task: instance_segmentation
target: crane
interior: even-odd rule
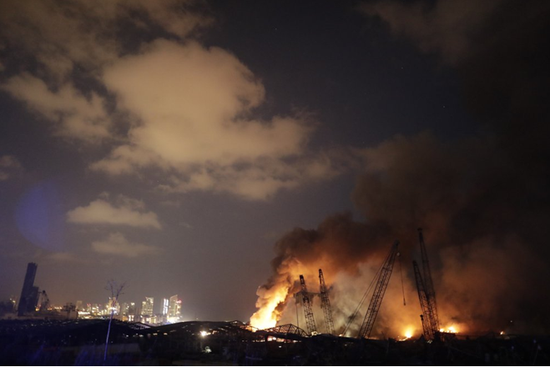
[[[328,294],[328,290],[325,283],[323,274],[322,269],[319,269],[320,290],[321,306],[323,310],[325,319],[326,331],[331,334],[334,334],[334,324],[332,314],[332,310]]]
[[[364,319],[359,331],[359,338],[369,338],[379,310],[392,273],[394,262],[397,255],[398,257],[398,248],[399,242],[395,241],[385,261],[375,277],[374,282],[375,280],[376,285]],[[359,306],[355,314],[350,319],[350,321],[354,319],[359,308]],[[364,297],[366,297],[366,293]]]
[[[425,338],[429,340],[433,339],[439,331],[439,323],[436,299],[426,247],[423,235],[422,228],[418,228],[420,246],[422,263],[422,273],[420,273],[419,267],[415,261],[413,261],[413,265],[420,302],[423,314],[423,328]]]
[[[307,332],[310,334],[314,334],[317,330],[315,322],[310,298],[310,294],[308,293],[307,289],[303,275],[299,276],[300,280],[301,290],[300,292],[302,296],[302,300],[306,322]]]
[[[428,321],[425,321],[424,316],[429,314],[428,305],[425,288],[419,268],[417,262],[413,260],[413,266],[416,283],[422,314],[420,315],[423,331],[424,338],[427,340],[432,340],[434,332],[431,327]]]

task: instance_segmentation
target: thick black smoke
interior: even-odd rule
[[[549,177],[550,139],[549,74],[550,54],[550,3],[537,1],[502,1],[481,2],[467,1],[449,1],[404,3],[390,2],[364,4],[363,10],[367,15],[381,18],[397,36],[409,38],[424,51],[435,53],[442,61],[455,69],[461,78],[465,103],[485,128],[486,134],[475,139],[444,145],[433,140],[431,147],[420,137],[397,139],[373,150],[373,156],[385,145],[389,154],[413,154],[413,158],[401,157],[366,175],[356,188],[355,198],[368,217],[384,219],[379,213],[385,211],[399,212],[397,207],[389,208],[396,197],[412,190],[412,204],[415,208],[414,220],[434,229],[433,241],[441,244],[440,251],[443,293],[455,294],[456,302],[468,301],[472,318],[489,321],[490,326],[506,318],[521,320],[526,329],[550,331],[546,308],[550,299],[546,282],[550,274],[548,267],[550,252],[548,246],[550,215]],[[396,185],[391,193],[385,187],[377,194],[372,191],[380,184]],[[416,149],[425,152],[420,156],[413,153]],[[401,221],[391,226],[403,225]]]
[[[359,179],[353,194],[354,203],[365,214],[366,222],[354,222],[349,215],[336,215],[328,218],[315,230],[294,229],[276,244],[278,256],[273,260],[274,276],[265,287],[275,286],[290,259],[309,269],[326,268],[334,287],[334,302],[343,325],[368,282],[358,280],[373,270],[369,266],[379,263],[395,238],[402,240],[402,263],[406,270],[407,297],[415,303],[410,259],[417,256],[416,227],[424,227],[429,249],[441,318],[444,323],[456,323],[464,331],[550,332],[550,319],[547,312],[550,296],[547,280],[550,276],[550,249],[547,243],[550,238],[550,126],[549,100],[550,72],[550,3],[537,1],[495,1],[369,2],[360,7],[369,21],[382,20],[396,36],[410,39],[422,51],[437,56],[443,65],[454,68],[461,79],[465,106],[478,118],[481,133],[472,132],[471,137],[457,141],[442,141],[430,133],[395,137],[363,152],[365,170]],[[390,332],[404,323],[417,322],[418,309],[398,309],[394,299],[381,315],[378,332]],[[400,298],[399,292],[388,290],[388,298]]]

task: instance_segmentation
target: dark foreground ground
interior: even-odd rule
[[[470,338],[447,337],[443,340],[427,343],[423,340],[362,340],[322,335],[307,337],[302,330],[292,325],[285,325],[265,331],[253,332],[240,322],[204,322],[194,321],[156,327],[150,327],[146,325],[113,321],[106,361],[104,355],[108,321],[98,320],[61,321],[57,320],[2,320],[0,324],[0,364],[5,365],[243,365],[550,365],[550,338],[546,336],[500,336],[489,334],[482,337]]]

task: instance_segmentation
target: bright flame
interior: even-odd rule
[[[279,287],[281,288],[267,291],[271,293],[266,302],[262,305],[258,304],[256,305],[259,309],[252,316],[249,324],[259,329],[264,329],[274,327],[276,326],[278,320],[279,314],[276,309],[279,304],[285,301],[288,291],[287,287]],[[266,301],[266,298],[263,299]]]
[[[404,334],[407,339],[411,338],[413,335],[413,334],[412,330],[408,329],[409,330],[406,330]]]
[[[446,328],[442,328],[441,327],[440,332],[444,333],[451,333],[456,334],[458,332],[456,326],[453,325]]]

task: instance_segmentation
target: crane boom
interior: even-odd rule
[[[395,259],[398,254],[398,248],[399,242],[395,241],[378,275],[375,288],[366,314],[362,325],[359,332],[359,338],[368,338],[371,332],[379,310],[391,276]]]
[[[425,287],[417,262],[413,260],[413,266],[416,283],[422,314],[420,315],[422,324],[424,338],[427,340],[433,339],[433,331],[429,322],[429,320],[425,320],[424,315],[429,315],[428,306],[428,302],[426,296]]]
[[[317,330],[315,322],[309,293],[308,293],[307,289],[303,275],[299,275],[300,279],[302,299],[304,310],[305,317],[306,321],[307,333],[311,334],[315,333]]]
[[[330,334],[334,334],[334,324],[332,314],[332,310],[328,294],[328,290],[326,286],[322,269],[319,269],[320,291],[321,304],[321,308],[323,309],[326,328],[326,332]]]
[[[440,327],[439,324],[435,291],[433,284],[429,262],[426,247],[423,236],[422,228],[418,228],[420,248],[421,249],[422,267],[422,277],[424,285],[425,292],[428,305],[428,309],[429,313],[426,315],[429,319],[428,321],[434,331],[438,331]]]

